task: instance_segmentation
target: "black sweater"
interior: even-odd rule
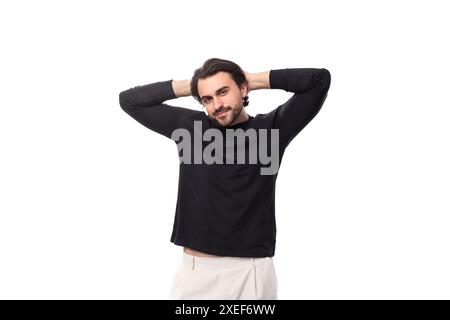
[[[262,175],[260,171],[262,164],[238,163],[209,164],[203,163],[182,163],[180,159],[178,193],[171,242],[213,255],[243,257],[271,257],[275,255],[276,232],[275,205],[275,189],[277,174]],[[330,73],[327,69],[304,68],[287,68],[283,69],[269,70],[270,89],[280,89],[294,93],[292,97],[268,113],[250,116],[247,121],[226,127],[228,129],[279,129],[279,164],[287,146],[292,140],[318,113],[326,99],[331,79]],[[202,132],[210,128],[223,129],[216,120],[210,118],[202,111],[165,104],[164,101],[176,98],[172,85],[173,79],[131,88],[120,93],[119,98],[121,108],[141,124],[179,144],[180,140],[173,139],[172,132],[181,127],[194,135],[194,121],[202,124]]]

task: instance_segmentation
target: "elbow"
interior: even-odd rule
[[[324,68],[316,68],[318,69],[314,69],[314,72],[312,76],[312,84],[308,91],[311,93],[315,93],[326,94],[328,91],[330,86],[331,80],[331,76],[330,71]]]
[[[331,83],[331,74],[329,70],[325,68],[321,68],[320,70],[319,85],[322,88],[326,90],[324,91],[328,91],[329,88]]]
[[[322,73],[321,82],[321,86],[327,91],[328,91],[331,83],[331,75],[330,71],[324,68],[321,69]]]
[[[119,97],[119,104],[121,108],[125,111],[129,109],[130,105],[130,104],[126,97],[127,90],[125,91],[120,92]]]

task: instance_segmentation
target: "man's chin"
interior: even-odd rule
[[[215,120],[220,124],[224,126],[227,125],[228,125],[232,122],[231,121],[228,117],[224,118],[217,118],[216,116]]]
[[[229,126],[230,124],[230,122],[228,121],[223,121],[217,120],[217,123],[223,127]]]
[[[236,121],[237,117],[233,119],[231,119],[227,117],[223,119],[220,119],[216,117],[213,117],[213,118],[220,126],[224,127],[232,125],[235,121]]]

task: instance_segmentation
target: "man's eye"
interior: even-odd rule
[[[226,91],[222,91],[221,93],[226,93]]]

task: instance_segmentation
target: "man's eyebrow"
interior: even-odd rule
[[[220,91],[224,89],[228,89],[230,87],[228,86],[224,86],[220,88],[215,91],[216,94],[220,92]],[[206,95],[204,96],[202,96],[201,99],[203,100],[205,98],[209,98],[212,96]]]

